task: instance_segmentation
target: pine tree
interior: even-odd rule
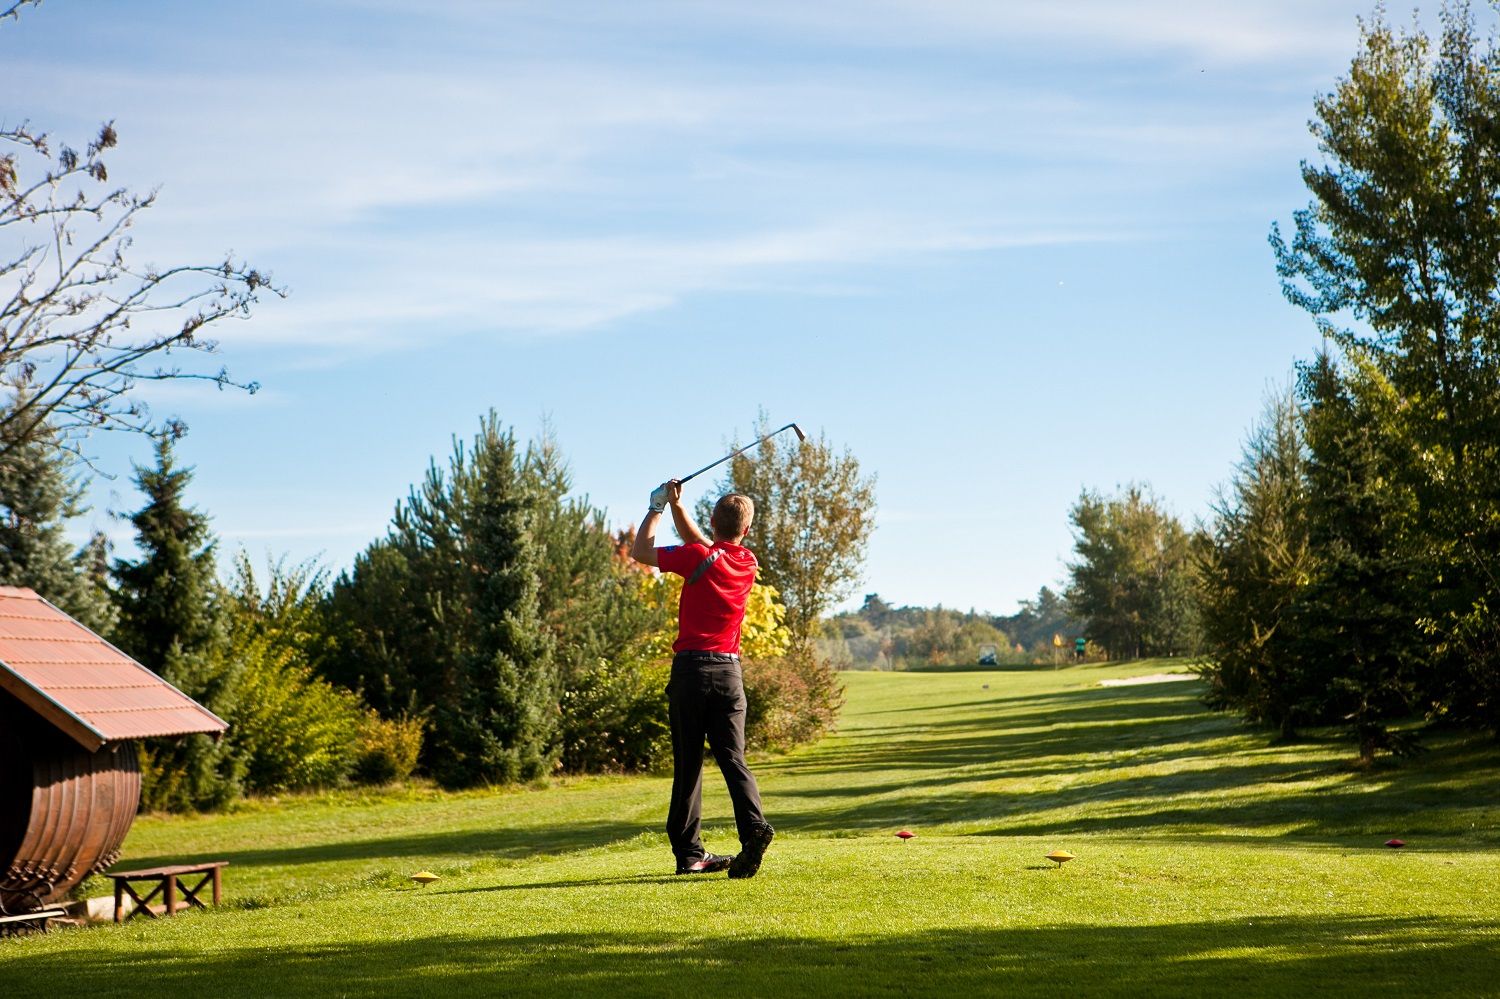
[[[553,637],[560,680],[566,686],[597,666],[601,659],[613,658],[656,625],[660,614],[640,597],[637,571],[618,557],[616,538],[608,531],[604,513],[591,505],[587,497],[571,497],[572,476],[550,433],[528,447],[522,465],[522,487],[531,497],[531,533],[538,550],[538,606],[541,623]]]
[[[1302,411],[1291,392],[1269,400],[1260,423],[1251,434],[1226,494],[1215,504],[1210,528],[1196,539],[1195,550],[1199,572],[1200,615],[1208,660],[1199,671],[1209,685],[1208,703],[1215,708],[1239,710],[1250,720],[1277,727],[1285,739],[1295,736],[1297,725],[1317,720],[1316,699],[1322,688],[1315,662],[1308,659],[1305,603],[1318,566],[1309,541],[1307,455]]]
[[[465,506],[470,514],[466,527],[473,619],[477,627],[472,650],[458,662],[459,696],[439,707],[438,722],[448,748],[433,773],[448,785],[526,780],[551,773],[560,752],[557,705],[559,696],[552,636],[542,625],[538,596],[541,550],[532,534],[536,497],[528,488],[522,460],[512,433],[502,433],[492,413],[475,441],[469,475],[454,484],[472,491]]]
[[[1392,29],[1381,7],[1362,29],[1361,44],[1344,79],[1317,101],[1310,126],[1322,154],[1322,163],[1303,163],[1302,174],[1313,200],[1295,215],[1292,233],[1273,228],[1271,239],[1286,298],[1310,313],[1348,371],[1366,368],[1379,377],[1345,385],[1371,431],[1368,489],[1396,489],[1420,510],[1399,540],[1422,580],[1404,600],[1409,613],[1402,645],[1424,649],[1422,705],[1432,719],[1485,725],[1500,733],[1500,480],[1500,270],[1500,169],[1500,73],[1500,40],[1480,37],[1469,3],[1443,3],[1440,36]],[[1370,496],[1345,509],[1361,518]],[[1358,536],[1373,519],[1351,529]]]
[[[222,637],[213,537],[207,516],[185,504],[185,491],[193,476],[190,469],[176,467],[171,442],[164,440],[155,445],[156,465],[151,468],[136,466],[135,484],[147,499],[146,505],[128,518],[135,529],[140,558],[115,561],[114,574],[119,590],[120,617],[119,636],[121,646],[139,661],[175,682],[167,673],[174,645],[180,654],[192,654],[213,647]]]
[[[108,594],[91,573],[93,542],[82,551],[75,550],[65,538],[65,522],[84,513],[82,485],[70,478],[64,464],[68,456],[50,440],[31,440],[0,448],[0,584],[29,587],[92,630],[108,636],[114,625],[115,613]]]
[[[1307,412],[1309,504],[1309,543],[1318,567],[1304,602],[1305,661],[1316,663],[1322,722],[1343,722],[1358,743],[1361,762],[1371,764],[1378,749],[1405,752],[1417,748],[1414,740],[1389,730],[1388,721],[1408,717],[1416,707],[1419,666],[1426,646],[1414,624],[1426,599],[1421,561],[1408,543],[1419,516],[1415,494],[1387,477],[1392,458],[1383,451],[1389,440],[1379,429],[1389,424],[1390,414],[1380,412],[1381,378],[1372,368],[1344,376],[1324,354],[1304,371],[1304,393],[1311,403]]]
[[[148,502],[131,517],[140,554],[136,560],[116,560],[113,571],[120,614],[118,642],[122,649],[187,694],[221,715],[227,713],[233,689],[233,663],[227,652],[227,633],[214,559],[215,542],[206,515],[184,503],[192,471],[176,466],[169,439],[156,442],[156,464],[151,468],[136,466],[136,483]],[[237,795],[242,773],[226,742],[215,742],[201,735],[179,740],[152,740],[142,745],[144,806],[175,810],[218,807]]]
[[[513,435],[490,413],[470,446],[457,442],[446,471],[433,464],[422,482],[398,505],[388,536],[372,545],[336,583],[328,605],[337,647],[319,669],[331,678],[361,691],[382,714],[429,713],[432,729],[423,754],[425,767],[444,784],[457,786],[528,779],[551,772],[559,756],[557,635],[543,618],[543,534],[550,536],[566,524],[565,513],[552,508],[560,501],[558,469],[522,452]],[[567,591],[580,583],[561,555],[545,574],[554,606],[561,608]]]

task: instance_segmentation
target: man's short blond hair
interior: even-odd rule
[[[754,505],[752,499],[742,494],[732,493],[724,496],[717,502],[711,516],[711,526],[716,540],[737,540],[750,528],[754,514]]]

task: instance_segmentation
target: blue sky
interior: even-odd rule
[[[385,527],[397,498],[491,406],[524,437],[551,423],[577,484],[620,525],[637,520],[654,483],[704,464],[747,436],[758,410],[826,435],[878,476],[878,519],[860,595],[1003,612],[1062,576],[1071,545],[1066,512],[1081,490],[1145,480],[1186,520],[1205,514],[1264,398],[1318,342],[1311,323],[1281,299],[1265,235],[1306,201],[1297,164],[1316,153],[1306,128],[1315,95],[1332,87],[1354,53],[1364,2],[989,2],[945,0],[573,3],[390,2],[118,3],[51,1],[0,28],[7,83],[0,113],[80,143],[113,118],[122,142],[110,161],[111,180],[162,193],[135,233],[139,260],[211,261],[228,249],[269,271],[292,292],[217,330],[230,371],[265,386],[255,397],[189,385],[152,387],[152,405],[191,424],[180,454],[197,469],[193,500],[210,513],[226,550],[321,559],[338,570]],[[142,441],[100,437],[91,449],[117,479],[96,484],[88,524],[129,538],[110,513],[136,506],[128,466],[148,456]]]

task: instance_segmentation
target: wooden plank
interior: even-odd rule
[[[128,880],[142,880],[189,874],[206,873],[229,865],[228,861],[214,861],[195,864],[174,865],[136,871],[108,871],[105,876],[113,879]]]

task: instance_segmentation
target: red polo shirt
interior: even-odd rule
[[[755,580],[757,564],[754,554],[748,548],[719,540],[710,548],[694,543],[657,548],[658,565],[664,571],[690,578],[714,549],[724,553],[695,581],[684,585],[679,608],[679,635],[673,647],[675,652],[696,651],[739,654],[740,632],[748,597]]]

